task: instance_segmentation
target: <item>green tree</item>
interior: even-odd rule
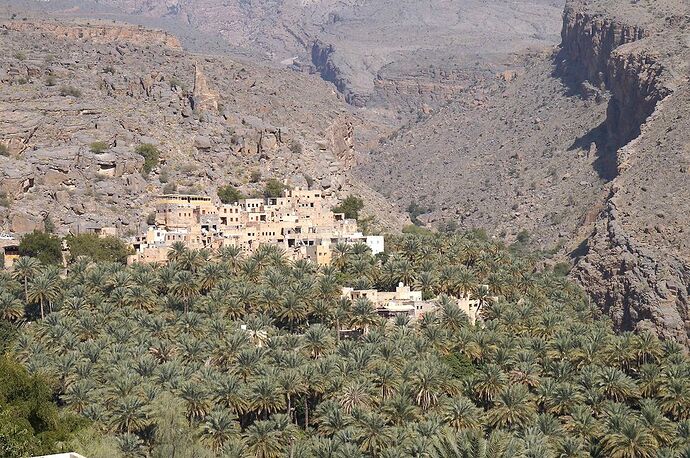
[[[129,246],[120,239],[113,236],[100,237],[95,234],[81,234],[77,235],[68,235],[65,239],[69,248],[71,262],[83,256],[98,262],[111,262],[126,263],[128,257],[132,252]]]
[[[364,203],[362,199],[358,197],[353,195],[349,195],[337,206],[332,209],[334,213],[343,213],[346,219],[359,219],[359,213],[364,207]]]
[[[37,258],[22,256],[13,264],[12,274],[15,279],[22,281],[24,288],[24,298],[28,303],[28,283],[40,270],[41,265]]]
[[[264,197],[270,198],[274,198],[281,197],[285,189],[287,189],[287,186],[278,180],[271,177],[267,182],[264,189]]]
[[[238,189],[231,185],[221,186],[217,191],[217,194],[223,204],[229,204],[234,203],[240,200],[245,198],[244,196]]]
[[[21,238],[19,246],[19,252],[21,256],[27,256],[37,258],[43,264],[62,264],[62,255],[61,242],[59,238],[55,236],[36,230],[33,232],[25,235]]]
[[[86,422],[69,416],[61,417],[56,405],[52,401],[52,392],[48,385],[39,377],[30,375],[24,368],[6,357],[0,356],[0,456],[7,457],[41,455],[59,449],[59,443],[68,441],[73,432],[84,426]]]
[[[159,164],[160,152],[154,145],[146,143],[136,146],[135,152],[140,155],[144,158],[144,163],[142,167],[141,171],[143,175],[147,175]]]
[[[49,274],[49,272],[42,272],[41,274],[37,275],[29,285],[28,294],[28,300],[34,303],[38,303],[40,306],[40,311],[41,319],[45,318],[45,307],[46,303],[50,306],[60,295],[59,281],[54,276]]]

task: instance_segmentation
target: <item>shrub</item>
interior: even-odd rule
[[[301,143],[295,140],[294,140],[290,143],[289,147],[290,151],[295,154],[301,154],[303,151],[303,147]]]
[[[439,230],[440,232],[449,233],[455,233],[459,229],[459,225],[457,221],[455,220],[450,220],[443,223],[439,226]]]
[[[155,225],[156,221],[156,212],[151,212],[148,216],[147,214],[146,223],[146,224],[150,226]]]
[[[530,239],[530,235],[528,231],[526,229],[522,229],[517,235],[516,240],[521,244],[526,244],[528,243]]]
[[[364,207],[364,203],[362,199],[356,196],[350,195],[342,201],[340,205],[331,209],[335,213],[343,213],[347,219],[359,219],[359,211]]]
[[[234,203],[244,198],[242,194],[238,189],[231,185],[227,185],[219,188],[218,187],[217,194],[223,204],[227,204]]]
[[[432,231],[423,227],[413,224],[411,224],[404,227],[403,227],[402,231],[404,234],[425,235],[431,235]]]
[[[138,146],[135,151],[144,158],[144,163],[142,167],[142,174],[147,175],[158,165],[159,161],[160,154],[158,149],[154,145],[145,143]]]
[[[21,238],[19,246],[19,255],[26,256],[35,257],[44,264],[62,264],[62,258],[61,242],[59,238],[44,232],[35,230],[34,232],[25,235]]]
[[[112,75],[115,75],[116,71],[114,67],[111,65],[109,65],[105,67],[104,66],[103,73],[108,73]]]
[[[60,95],[64,97],[70,96],[75,98],[79,98],[82,94],[80,90],[72,86],[62,86],[60,89]]]
[[[273,178],[268,181],[264,189],[264,197],[271,198],[276,198],[282,196],[283,191],[288,188],[283,183]]]
[[[52,388],[39,376],[30,374],[18,363],[5,356],[0,356],[0,427],[0,455],[4,457],[43,455],[55,450],[71,439],[73,433],[86,425],[86,421],[71,414],[61,414],[54,402]]]
[[[463,354],[454,352],[448,354],[443,357],[443,361],[448,368],[452,377],[461,380],[465,380],[471,378],[475,372],[475,368],[470,359]]]
[[[22,51],[17,51],[19,52],[15,52],[13,56],[14,58],[21,61],[26,60],[26,54]]]
[[[51,87],[55,86],[56,82],[56,80],[54,76],[53,75],[49,75],[48,77],[47,75],[45,82],[46,86]]]
[[[0,143],[0,156],[9,156],[9,149],[7,145]]]
[[[113,262],[126,263],[127,257],[131,252],[130,248],[123,241],[116,237],[111,236],[103,237],[93,234],[82,234],[78,235],[70,235],[65,238],[70,251],[70,258],[73,260],[80,256],[86,256],[98,262]]]
[[[95,141],[89,145],[90,147],[90,151],[93,153],[98,154],[102,154],[106,152],[110,147],[110,146],[107,142],[101,141]]]
[[[250,182],[253,183],[257,183],[261,180],[262,176],[261,172],[257,170],[255,170],[251,172],[250,177]]]
[[[162,190],[163,194],[173,194],[177,191],[177,187],[176,184],[172,183],[166,183]]]
[[[50,215],[46,215],[43,221],[44,225],[44,229],[46,233],[54,233],[56,228],[54,223]]]
[[[169,172],[167,168],[163,168],[160,170],[159,177],[158,176],[160,183],[167,183],[169,180]]]
[[[413,200],[408,206],[407,210],[413,223],[413,224],[421,226],[422,225],[418,218],[420,215],[431,212],[433,209],[431,206],[419,204],[416,200]]]
[[[567,276],[571,269],[571,265],[569,263],[565,262],[559,262],[553,266],[553,271],[555,275],[564,277]]]
[[[186,86],[176,77],[172,77],[170,80],[170,88],[174,90],[178,89],[178,88],[184,92],[186,92]]]

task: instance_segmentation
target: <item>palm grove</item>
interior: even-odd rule
[[[0,314],[18,330],[7,354],[26,368],[25,375],[47,383],[61,409],[49,421],[77,425],[58,439],[17,443],[10,427],[0,425],[0,446],[19,455],[45,447],[76,449],[93,457],[391,457],[690,457],[690,364],[683,348],[674,342],[661,342],[651,334],[614,334],[610,325],[564,277],[538,269],[538,259],[516,254],[476,233],[460,235],[406,235],[389,238],[387,252],[373,258],[365,245],[337,245],[332,266],[319,268],[303,260],[290,263],[276,247],[264,246],[248,257],[230,247],[213,254],[174,246],[166,266],[134,265],[75,259],[64,274],[31,258],[22,258],[12,271],[0,274]],[[412,323],[404,317],[385,324],[365,298],[351,302],[339,298],[342,285],[390,289],[400,281],[417,286],[427,298],[437,297],[438,311]],[[483,320],[473,326],[451,297],[466,294],[500,297],[483,305]],[[345,338],[338,330],[358,330]]]

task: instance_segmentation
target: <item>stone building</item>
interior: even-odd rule
[[[297,189],[286,190],[280,198],[247,198],[231,204],[215,204],[211,197],[190,195],[161,195],[156,204],[155,225],[148,228],[146,233],[136,237],[132,241],[136,254],[130,257],[130,262],[165,262],[171,245],[181,241],[186,247],[196,249],[218,249],[225,246],[235,246],[246,252],[251,252],[261,245],[270,244],[282,247],[291,259],[308,259],[320,265],[330,264],[332,248],[336,243],[366,243],[376,255],[384,250],[383,236],[366,236],[357,230],[357,222],[332,211],[335,202],[323,195],[322,191]]]

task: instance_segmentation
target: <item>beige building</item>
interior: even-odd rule
[[[251,252],[261,245],[268,244],[280,246],[291,259],[308,259],[320,265],[330,264],[332,248],[336,243],[365,243],[370,246],[374,254],[383,251],[383,237],[365,236],[358,232],[356,220],[345,219],[343,214],[333,213],[331,209],[337,202],[323,196],[322,191],[297,189],[285,191],[281,198],[247,198],[232,204],[216,204],[210,197],[189,195],[161,195],[156,203],[155,226],[149,227],[146,233],[134,238],[132,244],[136,254],[130,257],[129,262],[165,262],[169,248],[174,242],[181,242],[187,247],[197,249],[205,248],[216,249],[226,246],[235,246],[246,252]]]
[[[423,300],[422,291],[414,291],[409,287],[400,282],[394,292],[379,291],[375,289],[357,290],[350,287],[343,287],[341,297],[353,300],[364,298],[369,299],[374,305],[378,314],[386,319],[393,319],[397,316],[404,315],[412,319],[418,319],[427,313],[435,312],[438,308],[435,301]],[[480,315],[481,307],[481,301],[470,297],[460,297],[457,301],[458,306],[468,317],[471,324],[475,324]],[[497,298],[490,298],[490,300],[497,300]]]
[[[353,300],[365,298],[371,301],[375,307],[378,314],[383,317],[389,319],[393,319],[397,316],[402,315],[406,316],[412,319],[419,319],[426,313],[435,311],[437,307],[433,301],[424,301],[422,295],[422,291],[414,291],[409,287],[400,282],[395,291],[391,292],[379,291],[375,289],[357,290],[347,287],[342,288],[342,297]]]

